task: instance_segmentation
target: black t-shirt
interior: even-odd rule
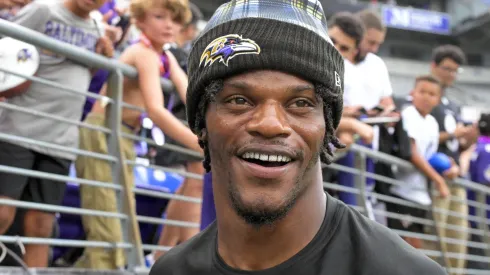
[[[327,195],[327,207],[324,221],[319,231],[312,241],[300,252],[285,262],[275,267],[261,271],[242,271],[234,269],[225,264],[217,252],[217,223],[210,225],[207,229],[188,241],[174,248],[168,252],[156,262],[151,270],[149,275],[298,275],[315,275],[319,274],[332,275],[438,275],[447,274],[441,266],[410,246],[389,229],[366,218],[358,212],[350,208],[343,203]]]
[[[436,120],[439,126],[439,132],[444,132],[453,133],[457,125],[460,121],[460,114],[461,110],[460,106],[455,103],[447,98],[443,97],[440,104],[432,110],[431,114]],[[457,138],[453,138],[441,143],[440,142],[438,151],[447,155],[453,158],[457,162],[459,162],[460,153],[459,146],[459,142]]]

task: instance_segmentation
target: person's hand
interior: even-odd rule
[[[129,10],[129,8],[127,7],[123,8],[117,7],[115,9],[118,14],[119,15],[121,16],[127,14]]]
[[[455,165],[454,164],[451,168],[443,172],[444,177],[448,179],[452,180],[458,177],[460,173],[460,169],[459,166]]]
[[[401,120],[401,114],[399,112],[395,111],[391,111],[385,115],[384,116],[391,118],[397,119]],[[389,127],[395,127],[398,122],[394,122],[390,123],[387,123],[386,126]]]
[[[4,97],[0,97],[0,102],[5,102],[6,100],[6,98]]]
[[[361,116],[361,112],[360,111],[362,108],[362,106],[345,106],[343,110],[343,114],[347,116],[354,117],[358,118],[357,117]]]
[[[112,41],[107,37],[103,36],[105,37],[100,37],[96,45],[96,51],[94,51],[98,54],[101,54],[109,58],[112,58],[114,54],[114,49]]]
[[[30,3],[32,1],[30,0],[0,0],[0,9],[9,9],[15,7],[22,7]]]
[[[114,13],[114,11],[112,10],[108,10],[108,12],[106,12],[106,13],[102,15],[102,18],[103,22],[108,23],[109,23],[110,20]]]
[[[436,186],[439,192],[439,197],[444,198],[448,198],[450,194],[450,192],[445,180],[443,177],[439,176],[435,181]]]
[[[106,24],[104,24],[105,36],[108,37],[113,44],[121,40],[121,39],[123,35],[123,30],[119,27],[113,26]]]
[[[470,129],[472,129],[463,125],[458,125],[455,130],[454,132],[454,136],[457,138],[459,138],[467,134]]]
[[[391,106],[384,109],[379,115],[379,116],[384,117],[388,117],[399,118],[401,117],[400,113],[396,111],[396,107],[395,106]]]

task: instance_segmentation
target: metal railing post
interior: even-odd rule
[[[111,133],[108,137],[107,141],[108,151],[110,155],[116,157],[118,161],[112,165],[112,178],[114,183],[122,185],[122,190],[116,190],[118,206],[117,205],[118,212],[122,212],[128,214],[128,220],[121,220],[122,226],[122,230],[124,241],[130,243],[134,246],[126,252],[129,271],[136,269],[145,265],[142,247],[142,243],[137,219],[134,195],[132,186],[127,185],[128,170],[121,148],[121,133],[123,81],[124,76],[120,70],[111,71],[108,81],[107,90],[107,95],[113,99],[114,103],[107,106],[106,111],[106,127],[111,128]]]
[[[359,170],[359,174],[355,176],[355,186],[360,190],[360,194],[358,196],[358,205],[360,205],[363,209],[365,215],[369,217],[369,209],[367,203],[366,180],[367,179],[366,174],[366,163],[367,159],[365,154],[361,152],[357,152],[355,155],[355,168]]]

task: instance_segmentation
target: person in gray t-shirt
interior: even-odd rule
[[[68,175],[71,162],[76,159],[76,155],[70,152],[50,149],[33,142],[34,140],[71,148],[78,148],[78,126],[7,108],[3,108],[0,113],[0,133],[24,138],[5,141],[0,141],[0,165],[63,175]],[[27,28],[40,32],[54,39],[94,52],[101,53],[108,56],[112,56],[112,47],[110,41],[102,36],[97,24],[89,15],[91,11],[99,8],[106,0],[85,1],[81,0],[68,0],[61,2],[36,1],[26,6],[18,12],[12,21]],[[19,95],[6,99],[10,105],[38,112],[45,113],[73,121],[80,121],[85,96],[71,93],[49,86],[33,82],[26,91]],[[61,204],[66,184],[45,179],[32,178],[6,173],[0,173],[0,198],[29,201],[57,205]],[[83,92],[87,90],[91,77],[91,70],[85,66],[72,61],[63,56],[39,48],[40,64],[36,76]],[[29,237],[38,237],[45,238],[50,236],[55,215],[31,209],[26,212],[24,220],[24,234]],[[48,246],[40,245],[27,245],[24,259],[29,267],[47,267],[48,259]],[[0,210],[0,236],[9,228],[15,215],[15,208],[1,205]]]

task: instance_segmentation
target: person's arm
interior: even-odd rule
[[[445,181],[443,177],[436,172],[432,167],[418,152],[416,142],[411,138],[411,150],[412,154],[411,161],[415,167],[419,170],[431,180],[435,183],[436,187],[439,191],[441,197],[446,198],[449,194],[449,190]]]
[[[374,132],[373,127],[354,118],[348,117],[342,117],[340,121],[339,126],[337,130],[339,133],[342,132],[348,132],[352,134],[357,134],[362,138],[365,143],[370,144],[372,141],[374,136]]]
[[[458,125],[455,130],[454,133],[449,133],[444,131],[440,132],[439,137],[439,143],[443,143],[451,139],[456,138],[460,138],[466,134],[468,130],[465,126],[458,124]]]
[[[138,48],[134,54],[133,62],[138,72],[139,77],[138,78],[140,88],[149,117],[164,133],[188,148],[201,152],[202,151],[199,145],[197,136],[193,134],[191,130],[182,123],[170,112],[164,108],[164,100],[160,82],[159,59],[155,52],[145,48]]]
[[[451,162],[451,167],[443,173],[444,177],[445,177],[452,180],[456,178],[460,175],[460,168],[457,164],[453,158],[450,158]]]
[[[362,106],[344,106],[343,110],[342,115],[346,117],[353,117],[358,118],[361,114],[360,110],[362,109]]]
[[[188,77],[179,64],[175,57],[170,51],[166,51],[166,53],[169,59],[170,71],[170,79],[173,83],[174,84],[179,95],[183,103],[186,104],[186,97],[188,82]]]
[[[392,97],[393,96],[389,96],[382,98],[379,104],[381,106],[384,108],[384,112],[382,113],[390,113],[396,109],[396,106]]]

